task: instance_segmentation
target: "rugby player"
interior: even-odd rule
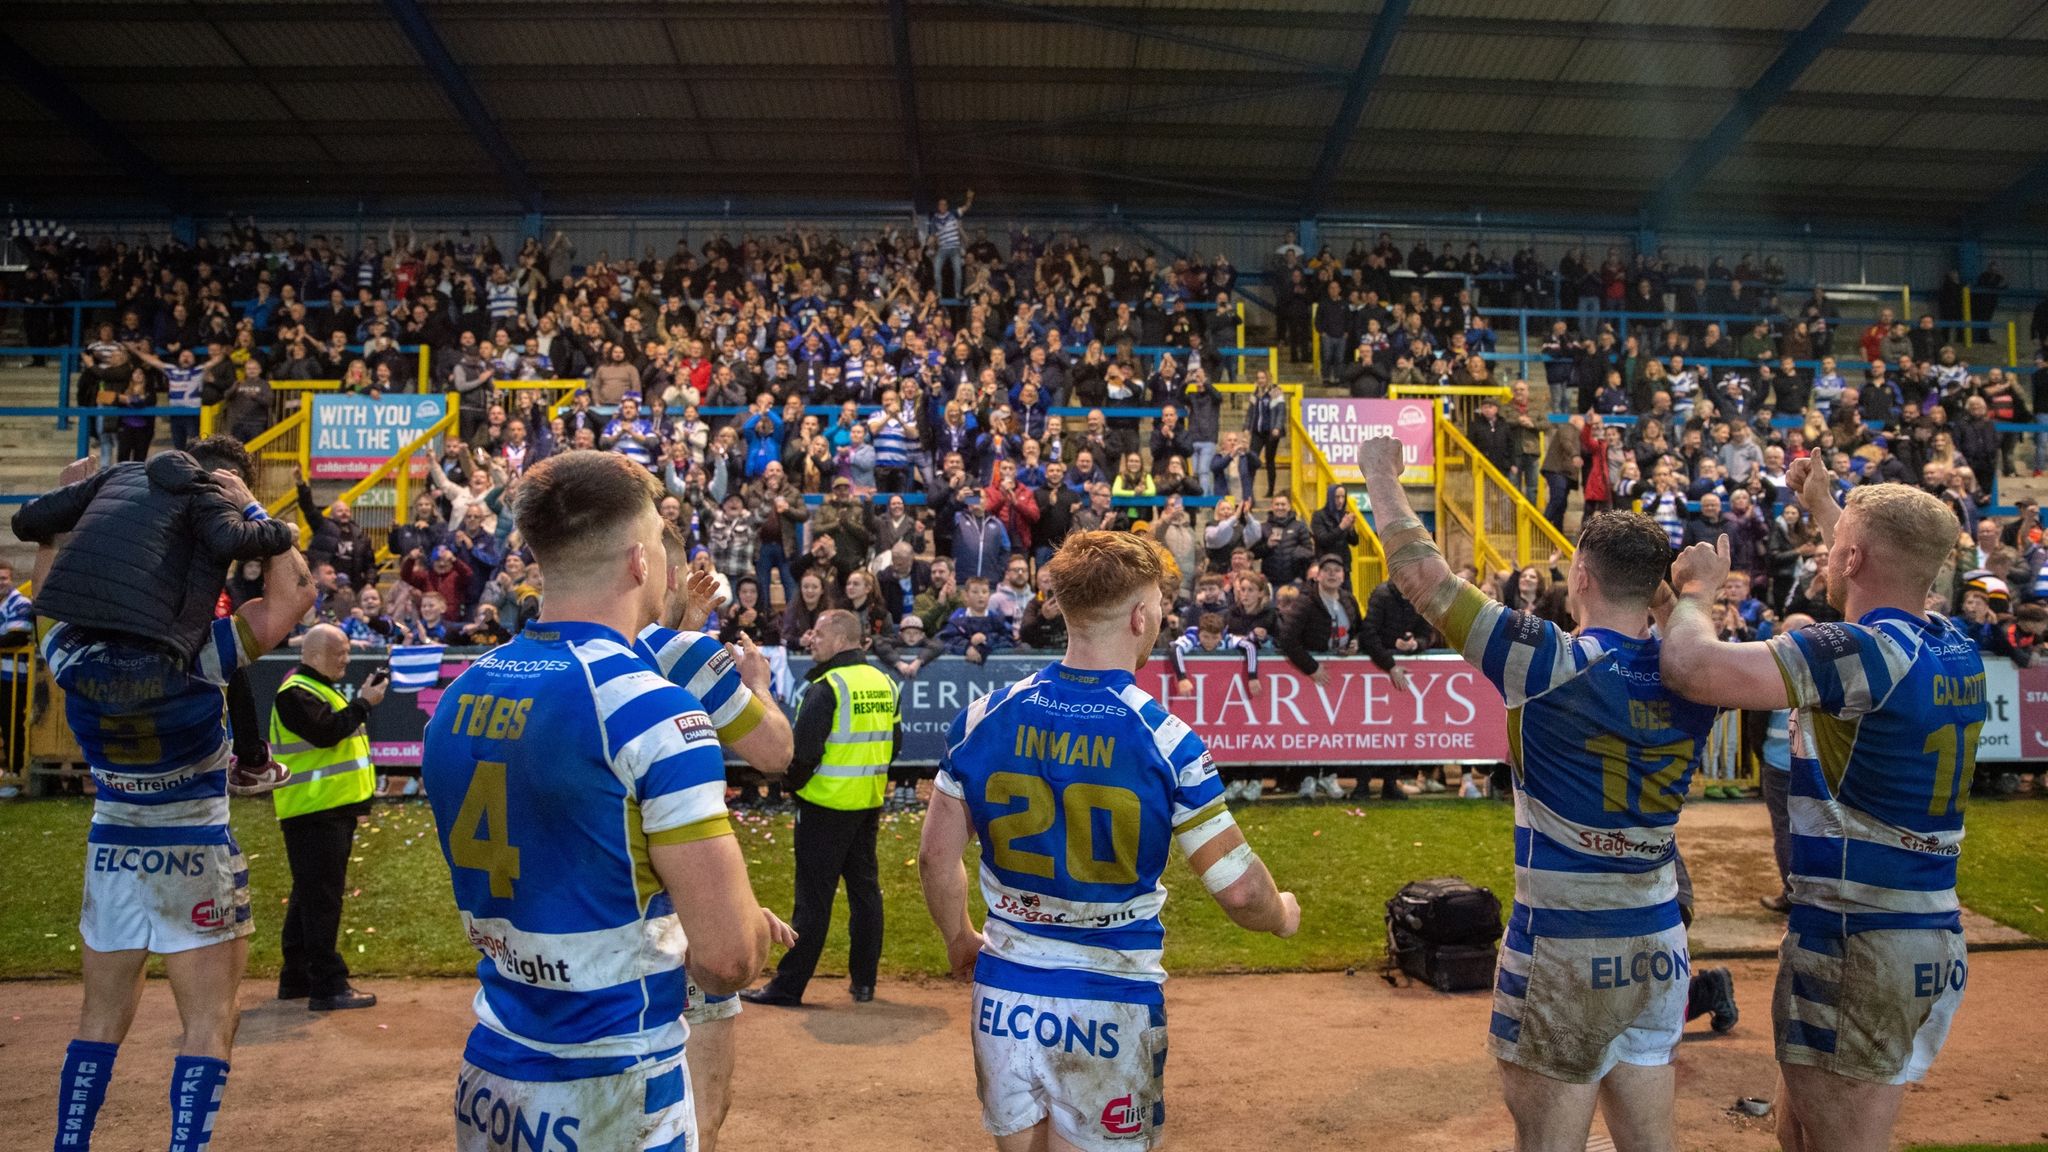
[[[1515,899],[1501,950],[1489,1036],[1521,1151],[1581,1152],[1598,1103],[1622,1152],[1673,1148],[1673,1055],[1685,1021],[1691,965],[1678,897],[1673,835],[1680,808],[1716,710],[1677,698],[1659,681],[1659,642],[1650,634],[1651,612],[1672,554],[1663,528],[1640,514],[1614,511],[1587,521],[1567,575],[1567,604],[1580,629],[1576,635],[1492,600],[1453,573],[1405,499],[1400,442],[1385,436],[1361,443],[1360,460],[1392,579],[1402,594],[1502,693],[1508,708],[1510,762],[1516,778]]]
[[[171,1080],[171,1152],[201,1152],[209,1145],[238,1022],[236,992],[246,966],[252,922],[245,863],[230,829],[225,689],[234,672],[284,641],[315,600],[313,581],[302,554],[289,549],[265,561],[261,595],[212,625],[198,653],[188,662],[117,637],[111,643],[71,624],[39,620],[41,655],[65,697],[66,718],[98,785],[88,843],[81,932],[84,999],[78,1036],[66,1050],[54,1149],[88,1149],[117,1053],[138,1009],[149,955],[162,955],[184,1029]],[[38,548],[33,579],[42,588],[57,557],[57,544]],[[86,458],[66,467],[59,483],[69,485],[92,474],[94,461]]]
[[[1965,989],[1967,962],[1954,884],[1979,733],[1986,718],[1983,665],[1977,647],[1951,620],[1926,611],[1926,595],[1956,541],[1956,521],[1940,500],[1912,486],[1886,483],[1856,487],[1838,508],[1829,470],[1810,459],[1795,461],[1786,478],[1811,513],[1828,547],[1827,594],[1846,622],[1813,625],[1748,645],[1719,642],[1711,620],[1712,604],[1730,565],[1726,538],[1685,550],[1671,573],[1679,599],[1668,625],[1662,665],[1668,684],[1688,697],[1724,707],[1799,712],[1790,783],[1790,911],[1772,1008],[1782,1083],[1777,1134],[1787,1151],[1876,1152],[1886,1148],[1907,1084],[1922,1079],[1942,1046]]]
[[[790,721],[773,698],[769,663],[751,638],[740,635],[737,658],[715,637],[700,631],[710,614],[724,605],[716,595],[717,582],[709,573],[697,572],[674,584],[660,622],[648,625],[635,639],[634,649],[668,680],[695,695],[708,713],[722,747],[768,777],[785,774],[794,749]],[[729,1108],[731,1082],[736,1060],[735,1019],[743,1006],[736,994],[710,995],[690,980],[684,1017],[690,1031],[686,1050],[702,1152],[715,1152],[719,1132]],[[688,550],[679,533],[670,528],[665,534],[672,574],[683,571]],[[769,909],[761,909],[773,939],[787,948],[795,943],[795,933]]]
[[[467,934],[481,953],[475,1027],[469,1038],[456,1093],[456,1145],[464,1152],[520,1147],[695,1150],[694,1100],[684,1056],[685,954],[697,983],[709,994],[735,993],[759,971],[770,938],[724,807],[724,761],[711,720],[696,697],[660,677],[632,647],[632,638],[659,615],[671,578],[652,475],[614,454],[572,453],[541,462],[525,474],[513,500],[517,523],[549,579],[541,619],[473,664],[450,685],[429,723],[422,769]]]
[[[974,979],[974,1051],[984,1123],[1003,1152],[1156,1148],[1165,1116],[1162,1081],[1167,1048],[1162,992],[1161,873],[1175,843],[1229,917],[1241,927],[1288,938],[1300,925],[1296,897],[1278,889],[1225,808],[1222,787],[1201,738],[1138,687],[1133,676],[1152,652],[1178,572],[1165,549],[1141,535],[1094,531],[1071,534],[1046,569],[1069,630],[1065,659],[969,706],[952,722],[918,856],[928,909],[943,935],[955,977]],[[963,852],[971,837],[981,841],[980,884],[990,912],[981,933],[970,924]]]

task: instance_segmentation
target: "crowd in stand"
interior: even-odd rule
[[[346,253],[324,237],[243,229],[219,246],[43,251],[30,291],[118,300],[87,346],[78,403],[194,409],[170,420],[174,443],[196,434],[199,405],[222,403],[224,428],[247,439],[272,420],[271,380],[336,379],[347,392],[411,391],[424,347],[430,388],[451,393],[461,420],[385,541],[394,568],[346,503],[322,504],[298,485],[320,597],[314,616],[338,622],[356,645],[501,643],[537,614],[544,574],[523,549],[505,497],[526,467],[559,451],[615,451],[648,468],[667,489],[661,505],[693,567],[714,574],[727,601],[709,627],[803,654],[820,611],[848,607],[865,625],[875,657],[907,678],[940,660],[1062,648],[1065,629],[1036,572],[1069,531],[1100,528],[1151,533],[1178,557],[1185,582],[1163,641],[1178,673],[1191,654],[1227,655],[1257,692],[1261,652],[1321,680],[1320,655],[1363,655],[1398,675],[1397,658],[1441,641],[1389,583],[1359,601],[1349,570],[1361,516],[1342,487],[1300,510],[1275,481],[1288,423],[1286,395],[1259,371],[1240,402],[1217,390],[1236,378],[1235,272],[1224,259],[1174,261],[1017,229],[1002,247],[965,223],[972,196],[908,229],[851,238],[800,229],[582,263],[561,234],[505,254],[487,237],[389,237]],[[1723,610],[1727,635],[1763,636],[1786,614],[1829,619],[1822,546],[1783,480],[1790,460],[1826,448],[1841,485],[1896,479],[1927,486],[1957,511],[1960,544],[1943,600],[1980,628],[1988,650],[2026,655],[2048,620],[2048,553],[2031,509],[2004,523],[1987,518],[1989,477],[2048,462],[2048,435],[2027,454],[1996,422],[2031,419],[2048,379],[1970,366],[1957,353],[1946,304],[1911,325],[1887,312],[1858,332],[1820,289],[1788,305],[1775,264],[1695,267],[1612,253],[1597,267],[1571,251],[1550,278],[1526,250],[1510,261],[1397,249],[1387,236],[1340,259],[1282,244],[1273,268],[1282,336],[1301,360],[1317,341],[1328,382],[1367,397],[1400,383],[1497,386],[1464,429],[1478,450],[1563,528],[1572,490],[1585,514],[1634,505],[1664,524],[1674,547],[1728,533],[1739,569]],[[1481,305],[1544,303],[1575,311],[1519,359],[1502,355]],[[1502,601],[1565,620],[1556,564],[1471,576]],[[147,455],[156,422],[139,415],[102,428],[126,459]],[[1481,274],[1475,287],[1399,277],[1417,269]],[[1306,777],[1303,794],[1336,794],[1335,778]],[[253,594],[254,573],[241,573],[230,594]]]

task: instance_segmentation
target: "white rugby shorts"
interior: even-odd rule
[[[455,1105],[456,1152],[694,1152],[698,1148],[693,1096],[683,1052],[617,1075],[556,1082],[515,1081],[492,1074],[464,1061],[459,1073]]]
[[[1167,1052],[1164,1008],[1152,1005],[1048,997],[977,985],[973,986],[973,1048],[984,1126],[998,1138],[1023,1131],[1048,1118],[1060,1137],[1085,1152],[1149,1149],[1159,1140],[1165,1119],[1163,1072]]]
[[[1944,930],[1876,930],[1837,938],[1787,933],[1780,947],[1780,968],[1772,1002],[1777,1057],[1781,1062],[1816,1067],[1850,1078],[1888,1085],[1921,1081],[1944,1044],[1967,984],[1967,956],[1963,933]]]
[[[1684,927],[1676,926],[1650,935],[1621,938],[1531,937],[1511,929],[1500,950],[1488,1049],[1499,1059],[1555,1079],[1573,1083],[1596,1083],[1618,1063],[1653,1066],[1670,1063],[1683,1030],[1692,970]]]
[[[225,844],[139,846],[108,843],[88,843],[79,930],[86,947],[102,952],[142,949],[161,955],[193,950],[248,936],[253,930],[246,863],[231,834]]]

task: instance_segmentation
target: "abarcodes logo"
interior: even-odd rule
[[[1129,1095],[1111,1100],[1103,1109],[1100,1119],[1104,1132],[1111,1137],[1139,1136],[1143,1131],[1142,1112]]]
[[[190,919],[195,926],[207,930],[217,930],[228,926],[230,911],[210,899],[194,905],[190,913]]]

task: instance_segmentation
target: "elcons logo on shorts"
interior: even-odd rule
[[[1110,1101],[1103,1109],[1100,1119],[1104,1132],[1108,1135],[1118,1137],[1140,1135],[1143,1127],[1141,1110],[1133,1103],[1131,1096],[1126,1095]]]
[[[190,913],[190,919],[195,926],[207,930],[217,930],[227,926],[229,918],[229,910],[220,906],[216,901],[210,899],[194,905]]]

